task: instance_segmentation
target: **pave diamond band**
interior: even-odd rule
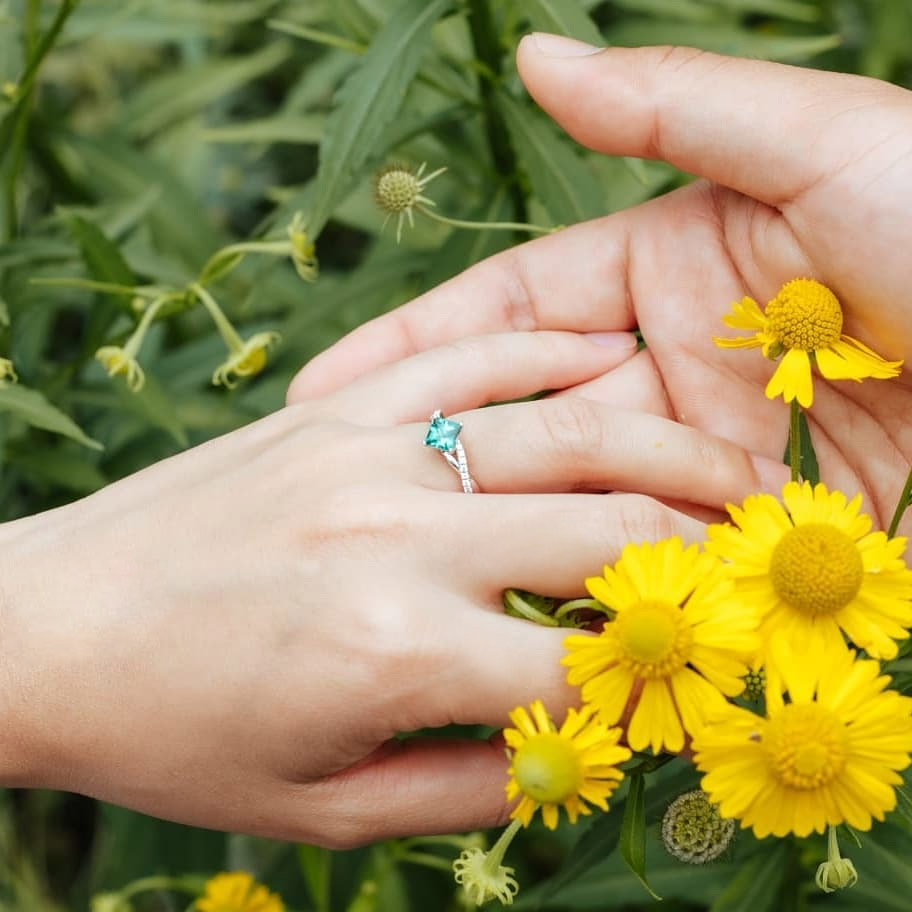
[[[464,447],[458,438],[463,426],[460,422],[445,417],[439,409],[432,414],[424,442],[425,446],[436,449],[443,455],[447,462],[459,475],[462,488],[465,493],[473,493],[478,489],[469,472],[467,459]]]

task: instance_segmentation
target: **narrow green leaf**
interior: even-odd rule
[[[225,143],[281,143],[318,144],[325,133],[325,117],[317,114],[294,115],[287,114],[243,122],[236,122],[203,131],[203,139],[208,142]]]
[[[117,247],[96,224],[76,214],[61,209],[62,218],[78,246],[89,273],[96,280],[113,283],[123,286],[131,286],[136,284],[136,279]]]
[[[196,114],[210,104],[233,91],[242,88],[255,79],[274,69],[288,57],[292,46],[284,41],[277,41],[264,47],[255,53],[239,58],[215,58],[198,65],[167,73],[145,84],[144,88],[133,95],[119,122],[132,134],[141,137],[150,136],[172,123]]]
[[[739,871],[711,906],[709,912],[771,912],[775,909],[787,865],[787,855],[791,848],[785,840],[777,840],[771,843],[765,843],[759,852],[741,865]]]
[[[606,214],[602,191],[594,175],[566,139],[558,133],[555,125],[529,106],[522,105],[505,93],[501,92],[496,95],[496,103],[506,124],[521,163],[528,176],[535,194],[541,201],[557,224],[571,224]]]
[[[451,0],[406,0],[394,13],[372,42],[360,65],[345,82],[339,93],[339,103],[327,119],[325,136],[320,148],[316,187],[307,227],[312,241],[317,238],[337,205],[350,192],[369,160],[377,140],[398,113],[408,87],[428,46],[431,27],[450,6]]]
[[[820,479],[819,468],[805,412],[801,409],[799,416],[800,461],[799,468],[801,478],[816,486]],[[784,453],[783,460],[785,464],[789,465],[789,455],[791,440],[791,434],[789,434]]]
[[[598,28],[577,0],[528,0],[522,7],[532,26],[536,30],[569,36],[596,46],[604,45],[604,40]]]
[[[14,415],[32,426],[65,436],[93,449],[104,449],[100,442],[91,438],[66,414],[47,400],[39,391],[16,384],[0,387],[0,412],[4,411]]]
[[[606,35],[609,43],[631,47],[660,44],[683,45],[735,56],[750,57],[780,61],[803,61],[840,45],[843,39],[837,34],[805,36],[767,33],[725,24],[696,23],[628,17],[609,29]]]
[[[330,879],[332,860],[332,853],[327,849],[313,845],[299,844],[296,850],[299,868],[313,900],[316,912],[329,912],[330,906]]]
[[[8,306],[4,298],[0,295],[0,327],[6,327],[10,325],[10,318]]]
[[[646,878],[645,863],[645,806],[644,801],[645,779],[642,773],[631,776],[627,799],[625,805],[619,844],[620,853],[630,869],[653,899],[662,900],[649,885]]]

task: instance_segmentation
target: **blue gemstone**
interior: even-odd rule
[[[440,416],[434,416],[431,420],[424,442],[426,446],[434,447],[442,452],[452,452],[455,448],[457,438],[462,428],[462,424],[457,421]]]

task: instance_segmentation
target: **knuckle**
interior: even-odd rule
[[[556,458],[562,461],[572,460],[579,462],[585,457],[591,458],[601,453],[605,445],[605,424],[591,403],[585,400],[568,396],[541,402],[540,416],[543,438],[547,448]]]
[[[616,530],[620,537],[619,549],[627,543],[655,542],[675,536],[679,533],[675,519],[674,511],[653,498],[643,495],[618,494],[610,495],[615,502],[614,520]]]

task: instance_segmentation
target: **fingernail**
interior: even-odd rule
[[[532,39],[539,52],[545,56],[556,58],[566,58],[587,56],[597,53],[603,49],[572,38],[546,33],[532,33]]]
[[[779,461],[752,454],[751,459],[764,493],[780,495],[784,486],[790,479],[791,475],[790,468]]]
[[[585,334],[586,338],[596,345],[604,348],[619,349],[632,349],[636,347],[637,341],[636,337],[632,333],[626,332],[593,332]]]

